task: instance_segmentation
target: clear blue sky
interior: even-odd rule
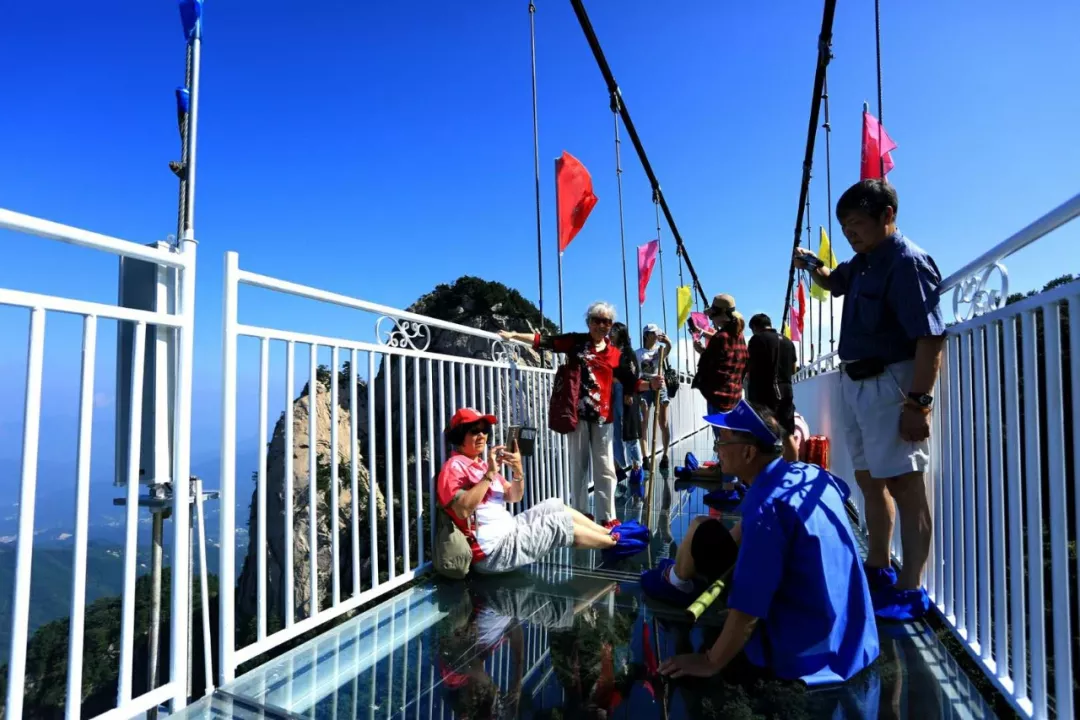
[[[196,461],[216,454],[220,407],[221,288],[223,252],[237,250],[242,267],[397,307],[465,273],[502,281],[537,298],[527,2],[382,3],[317,0],[301,3],[207,0],[203,59],[196,221],[199,249],[194,448]],[[778,320],[791,245],[821,13],[820,3],[592,2],[588,9],[707,292],[731,292],[747,315],[764,309]],[[1080,148],[1068,133],[1080,124],[1074,44],[1080,6],[1066,0],[1034,4],[884,1],[885,126],[899,145],[892,180],[899,190],[901,229],[933,254],[946,274],[1078,191]],[[172,89],[182,82],[184,47],[174,1],[118,0],[107,5],[61,0],[9,6],[0,30],[0,206],[146,243],[175,231],[177,185],[166,164],[180,154]],[[537,18],[547,315],[557,317],[552,159],[566,148],[591,169],[600,203],[565,257],[566,310],[572,325],[594,298],[622,303],[611,115],[603,82],[568,3],[539,0]],[[839,2],[831,70],[834,200],[858,175],[861,103],[876,101],[872,2]],[[116,300],[115,261],[90,252],[2,232],[0,286],[107,302]],[[51,320],[46,369],[48,441],[73,457],[78,322],[64,318]],[[26,313],[0,307],[0,457],[17,459],[25,361]],[[372,338],[369,320],[246,290],[241,296],[241,320],[343,336]],[[1076,228],[1059,233],[1009,262],[1014,290],[1026,290],[1079,266]],[[627,241],[630,251],[656,234],[649,188],[629,142],[623,146]],[[815,161],[811,219],[815,227],[827,219],[823,134]],[[103,414],[109,406],[111,330],[103,330],[98,373]],[[677,261],[664,227],[668,311],[673,319]],[[645,321],[660,319],[658,278],[650,288]],[[240,356],[247,389],[257,368],[247,345]],[[6,481],[18,467],[6,461],[0,469]],[[253,417],[248,393],[241,418]],[[837,236],[838,255],[851,251]]]

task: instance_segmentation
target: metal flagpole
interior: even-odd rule
[[[877,83],[878,105],[878,145],[880,176],[885,181],[884,154],[882,151],[883,117],[882,66],[880,15],[880,0],[875,0],[875,21],[876,43]]]
[[[829,106],[829,96],[827,86],[827,71],[823,87],[824,112],[825,116],[824,124],[826,147],[826,159],[827,209],[828,235],[830,247],[830,261],[836,256],[832,248],[833,240],[833,230],[832,221],[834,210],[832,203],[831,184],[831,130]],[[835,322],[834,305],[834,296],[830,291],[829,296],[830,330],[830,353],[835,352],[834,331]]]
[[[809,320],[807,327],[809,333],[810,361],[812,362],[815,357],[815,350],[813,334],[813,298],[809,295],[810,285],[812,281],[810,273],[806,273],[806,280],[807,284],[806,291]],[[809,191],[806,202],[807,230],[807,241],[808,249],[812,250],[812,228],[810,216],[811,207]]]
[[[618,202],[620,236],[622,259],[622,276],[624,292],[624,308],[627,321],[630,316],[628,294],[624,217],[622,185],[621,152],[621,143],[619,129],[619,120],[618,107],[619,99],[617,94],[611,94],[611,108],[613,113],[615,150]]]
[[[535,39],[535,8],[534,1],[530,0],[528,8],[530,23],[530,38],[532,81],[533,136],[534,148],[535,197],[538,264],[539,306],[541,330],[544,322],[544,307],[543,260],[541,222],[541,206],[540,167],[538,133],[538,107]]]
[[[558,281],[559,330],[561,334],[564,330],[563,297],[562,250],[560,249],[558,253],[557,271]],[[558,159],[555,159],[555,166],[556,196],[556,209],[558,214]],[[556,234],[557,248],[560,241],[561,231],[559,224],[557,214],[557,232]]]

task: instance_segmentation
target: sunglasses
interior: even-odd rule
[[[490,435],[490,427],[485,424],[481,425],[475,425],[467,427],[465,430],[466,435]]]
[[[613,324],[613,319],[603,317],[594,316],[590,317],[590,321],[598,325],[605,325],[609,326]]]

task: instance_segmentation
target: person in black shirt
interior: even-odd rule
[[[763,405],[771,411],[786,434],[784,441],[784,459],[790,462],[797,460],[798,453],[794,438],[795,424],[795,411],[791,378],[797,363],[795,346],[790,340],[782,336],[772,327],[771,320],[765,313],[759,313],[751,318],[749,325],[753,335],[748,344],[748,389],[747,394],[749,402]]]

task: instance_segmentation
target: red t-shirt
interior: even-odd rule
[[[535,349],[545,348],[569,355],[574,355],[582,367],[580,400],[578,409],[580,421],[599,423],[607,423],[613,419],[610,405],[613,384],[615,380],[615,372],[619,369],[621,354],[620,350],[606,340],[604,350],[597,351],[591,337],[585,333],[568,333],[554,336],[543,336],[536,334],[533,345]],[[636,383],[636,378],[627,378],[631,382]]]

